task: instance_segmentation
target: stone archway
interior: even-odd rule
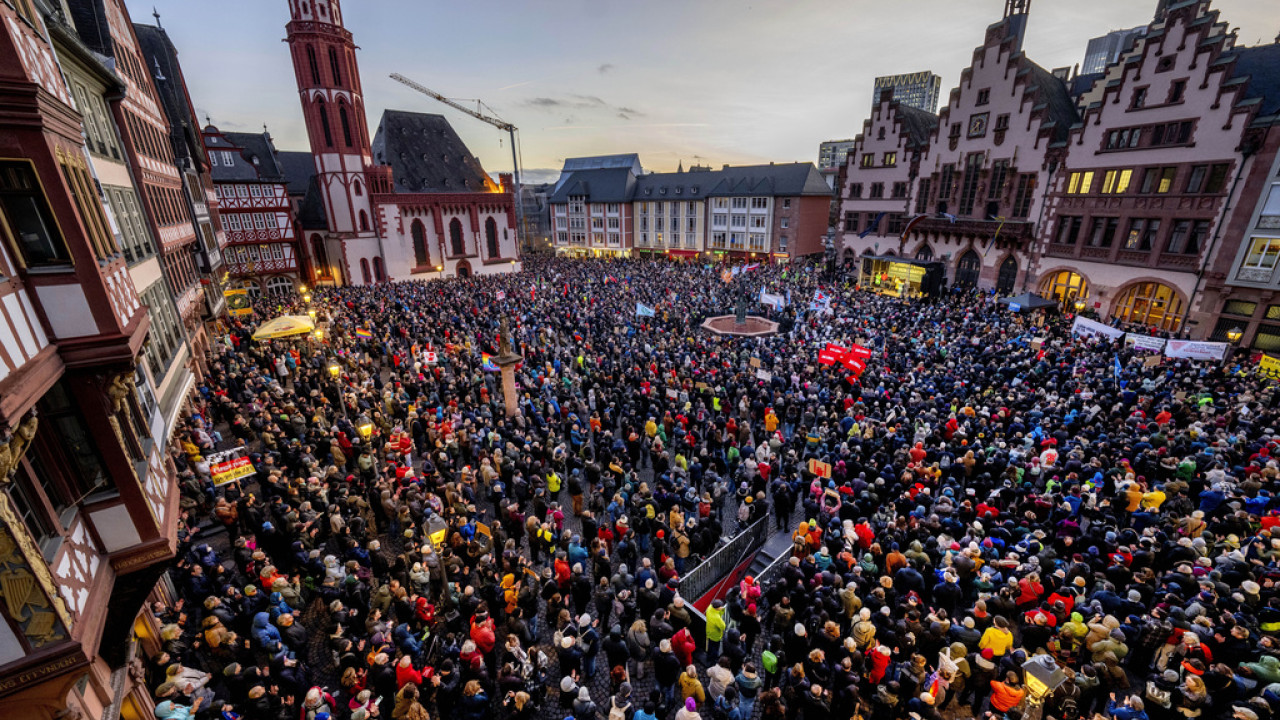
[[[473,274],[469,261],[465,260],[459,260],[456,266],[456,276],[462,278],[471,277]]]

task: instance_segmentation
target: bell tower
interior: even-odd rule
[[[365,172],[373,161],[353,35],[343,26],[340,0],[288,0],[291,17],[286,29],[311,150],[316,166],[318,184],[324,200],[331,243],[340,243],[346,278],[353,284],[367,284],[385,279],[385,264]]]

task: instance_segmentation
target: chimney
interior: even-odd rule
[[[729,170],[730,169],[730,165],[728,164],[724,164],[722,170],[725,171]]]

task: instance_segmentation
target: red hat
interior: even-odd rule
[[[990,648],[986,648],[981,651],[981,657],[987,660],[994,660],[994,651]]]

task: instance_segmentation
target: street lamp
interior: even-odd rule
[[[1038,720],[1043,712],[1043,703],[1046,698],[1058,689],[1066,679],[1066,675],[1049,655],[1040,655],[1029,659],[1022,665],[1028,693],[1028,720]]]
[[[314,332],[314,336],[317,341],[323,341],[323,329],[316,329]]]
[[[446,521],[437,514],[433,512],[427,520],[427,526],[428,536],[433,545],[438,549],[442,549],[446,538],[449,526]]]
[[[337,379],[341,372],[341,368],[338,363],[334,362],[328,366],[328,371],[333,379]]]
[[[1074,304],[1074,307],[1077,313],[1079,313],[1083,311],[1085,307],[1085,301],[1077,299]]]
[[[317,312],[313,309],[309,309],[308,312],[309,317],[314,321],[316,318]]]
[[[1238,343],[1243,335],[1243,331],[1240,327],[1236,326],[1226,332],[1227,338],[1232,345]]]
[[[367,440],[371,437],[373,430],[373,423],[367,414],[361,414],[357,420],[357,426],[356,428],[363,439]]]

